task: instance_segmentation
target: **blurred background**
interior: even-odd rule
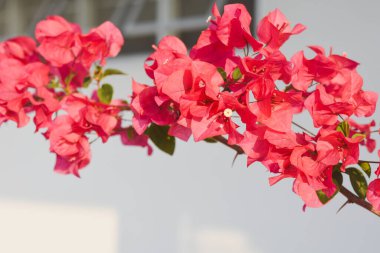
[[[303,202],[291,191],[292,181],[284,181],[270,188],[267,180],[269,173],[257,163],[246,169],[245,158],[240,156],[232,167],[234,153],[221,145],[178,141],[173,158],[156,150],[150,158],[143,149],[123,146],[118,138],[111,139],[106,145],[96,141],[92,146],[93,159],[89,167],[81,171],[81,179],[53,173],[55,158],[48,151],[49,145],[40,134],[34,134],[33,125],[19,130],[11,123],[2,125],[0,133],[1,166],[0,171],[0,252],[15,253],[33,252],[44,253],[85,253],[231,253],[356,252],[374,252],[378,238],[380,220],[362,208],[349,205],[336,215],[337,210],[346,200],[339,195],[324,208],[302,210]],[[73,22],[81,23],[84,32],[109,19],[123,31],[126,41],[122,56],[108,62],[107,66],[117,68],[129,73],[129,77],[115,77],[111,81],[115,86],[117,95],[123,98],[129,96],[132,77],[141,82],[151,83],[143,71],[143,62],[151,50],[151,45],[167,34],[174,34],[181,37],[189,47],[194,44],[200,31],[206,27],[213,1],[203,0],[22,0],[0,0],[0,36],[2,40],[17,35],[32,35],[37,22],[50,14],[58,14]],[[293,24],[302,23],[308,27],[305,32],[289,40],[283,49],[288,56],[310,45],[320,45],[328,49],[331,45],[335,53],[346,52],[349,57],[361,63],[359,70],[364,77],[366,89],[379,91],[380,54],[379,15],[380,2],[368,0],[286,0],[216,1],[219,6],[232,2],[244,3],[253,16],[254,24],[271,10],[278,7]],[[305,117],[297,120],[306,126],[312,125]],[[375,155],[364,155],[370,159],[377,159]],[[379,119],[379,111],[374,118]]]

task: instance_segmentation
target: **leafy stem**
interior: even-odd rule
[[[380,212],[375,210],[371,204],[365,200],[357,196],[352,192],[346,188],[342,185],[341,187],[340,185],[339,191],[341,194],[347,198],[347,203],[353,203],[358,205],[372,213],[380,217]],[[236,151],[238,155],[239,154],[243,154],[244,152],[242,148],[237,145],[230,145],[229,146],[228,141],[225,137],[221,136],[215,136],[217,137],[213,137],[213,139]],[[365,161],[371,163],[372,161]],[[361,159],[360,162],[364,162]],[[375,162],[373,161],[374,163],[378,163],[380,162]]]

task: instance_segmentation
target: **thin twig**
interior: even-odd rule
[[[362,163],[366,163],[364,162],[369,163],[380,164],[380,161],[374,161],[362,160],[358,160],[358,162]]]
[[[222,136],[216,136],[214,137],[213,138],[213,139],[221,143],[234,150],[239,154],[243,154],[244,152],[242,148],[237,145],[229,145],[227,139]]]
[[[236,160],[239,155],[240,154],[236,152],[236,153],[233,159],[231,166],[231,169],[233,167]]]
[[[309,134],[313,136],[315,136],[315,134],[305,128],[293,121],[292,120],[292,124],[298,127],[303,130]]]
[[[339,209],[338,209],[336,213],[338,214],[347,204],[352,203],[348,200],[346,201],[345,202]]]
[[[88,144],[92,144],[100,138],[98,137],[93,140],[89,142],[91,143]]]
[[[380,217],[380,211],[376,211],[372,206],[372,205],[363,199],[360,198],[343,186],[341,186],[340,189],[340,193],[346,197],[348,202],[350,203],[354,203],[360,206],[376,215]]]
[[[362,207],[375,215],[380,217],[380,211],[375,210],[371,204],[365,200],[360,198],[343,186],[340,186],[339,192],[347,198],[347,203],[354,203]],[[227,139],[222,136],[215,136],[217,137],[213,137],[213,139],[221,143],[234,150],[239,154],[243,154],[244,152],[242,148],[237,145],[229,145]],[[344,205],[340,208],[340,209],[344,207]],[[380,163],[378,162],[373,162],[376,163]],[[368,162],[372,162],[374,161],[370,161]]]

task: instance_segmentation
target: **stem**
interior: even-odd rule
[[[372,213],[380,217],[380,211],[376,211],[372,206],[370,203],[365,200],[360,198],[343,186],[341,186],[339,190],[339,192],[347,198],[347,203],[354,203],[362,207]],[[221,143],[234,150],[239,154],[243,154],[244,152],[242,148],[237,145],[229,145],[227,140],[225,137],[221,136],[217,136],[213,137],[213,139]],[[366,162],[375,163],[380,163],[380,162],[368,161]]]
[[[315,136],[315,134],[305,128],[293,121],[292,120],[292,124],[298,127],[303,130],[309,134],[313,136]]]
[[[236,151],[238,155],[239,154],[243,154],[244,152],[242,148],[237,145],[229,145],[227,139],[225,137],[221,136],[216,136],[214,137],[213,138],[213,139],[219,142]]]
[[[311,86],[310,84],[308,88],[310,88],[320,83],[318,82],[312,82]]]
[[[100,138],[98,137],[93,140],[88,143],[91,144],[92,144]]]
[[[362,160],[358,160],[358,162],[364,162],[371,163],[380,164],[380,161],[372,161]]]
[[[380,212],[373,209],[372,205],[363,199],[360,198],[343,186],[341,186],[339,192],[347,198],[348,203],[354,203],[360,206],[376,215],[380,217]]]

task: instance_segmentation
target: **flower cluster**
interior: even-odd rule
[[[73,174],[79,176],[78,171],[89,164],[91,157],[89,135],[94,134],[104,142],[112,135],[120,135],[124,140],[127,130],[122,124],[122,112],[129,109],[127,102],[120,100],[112,100],[112,86],[107,84],[101,85],[102,79],[111,74],[120,74],[121,72],[110,69],[102,70],[106,59],[117,55],[124,43],[123,35],[112,23],[106,22],[84,34],[77,24],[70,23],[60,16],[51,16],[37,24],[35,32],[36,41],[29,37],[18,37],[0,43],[0,123],[13,120],[20,127],[26,126],[31,114],[37,131],[46,129],[43,135],[50,141],[50,151],[56,154],[55,171],[65,174]],[[97,84],[91,97],[86,96],[80,92],[92,82]],[[148,140],[141,139],[127,145],[140,145]]]
[[[292,26],[282,13],[277,9],[271,12],[259,22],[257,29],[257,39],[251,34],[251,16],[242,4],[232,4],[225,6],[222,15],[214,5],[208,28],[201,33],[196,44],[190,50],[189,55],[185,46],[177,37],[169,36],[162,39],[148,58],[145,65],[146,72],[153,82],[154,86],[134,82],[131,106],[133,113],[133,126],[138,134],[142,134],[150,124],[169,126],[169,134],[186,141],[190,136],[199,141],[219,136],[228,136],[228,145],[238,145],[248,157],[248,165],[260,161],[273,175],[270,179],[270,184],[274,184],[283,178],[294,178],[293,191],[302,198],[307,207],[319,207],[332,198],[339,189],[343,171],[349,174],[362,173],[354,166],[359,164],[359,144],[365,144],[371,153],[375,148],[375,142],[370,137],[370,127],[375,125],[361,125],[355,122],[353,117],[368,117],[374,113],[377,99],[377,93],[362,90],[362,78],[356,70],[358,63],[341,54],[327,53],[319,46],[308,47],[316,54],[312,59],[306,58],[302,50],[289,59],[281,52],[281,46],[292,36],[300,33],[306,28],[300,24]],[[294,121],[294,116],[304,111],[308,113],[313,122],[315,134],[310,131],[306,131]],[[372,183],[370,190],[374,192]],[[370,200],[374,198],[372,193]]]
[[[119,135],[123,144],[145,147],[151,155],[150,140],[160,149],[170,154],[174,151],[175,137],[187,141],[192,135],[195,141],[223,141],[239,152],[247,154],[247,165],[260,162],[272,173],[269,181],[271,185],[285,178],[294,179],[293,191],[301,197],[307,207],[318,207],[328,202],[342,188],[343,174],[347,174],[358,198],[369,201],[375,210],[380,211],[380,179],[376,179],[368,185],[364,173],[371,177],[370,163],[360,160],[360,145],[366,146],[369,152],[376,150],[376,141],[370,137],[375,123],[361,124],[354,120],[358,117],[369,117],[374,113],[378,96],[375,92],[362,90],[363,81],[357,70],[358,63],[343,55],[327,52],[320,46],[309,46],[315,57],[308,59],[302,50],[288,59],[281,51],[281,47],[289,39],[305,30],[305,26],[299,24],[292,26],[283,14],[277,9],[271,12],[258,23],[256,37],[251,33],[251,16],[243,4],[225,5],[222,15],[214,4],[208,27],[200,35],[196,44],[189,51],[179,38],[172,36],[165,37],[154,47],[154,51],[147,59],[144,66],[147,74],[152,80],[153,86],[132,81],[131,101],[112,99],[113,89],[111,85],[102,82],[106,76],[123,72],[113,69],[103,69],[106,58],[117,56],[124,42],[121,32],[110,22],[106,22],[83,35],[78,25],[70,23],[61,17],[51,16],[37,24],[35,35],[37,42],[28,37],[19,37],[0,43],[0,123],[13,120],[20,127],[25,126],[32,114],[36,130],[47,129],[43,134],[50,142],[50,151],[56,154],[55,171],[80,176],[78,171],[88,165],[91,159],[90,140],[91,134],[105,142],[112,136]],[[310,131],[295,122],[295,115],[306,112],[315,127]],[[124,125],[125,111],[131,111],[131,125]],[[82,90],[96,84],[91,96],[86,96]],[[374,173],[379,176],[380,168]]]

